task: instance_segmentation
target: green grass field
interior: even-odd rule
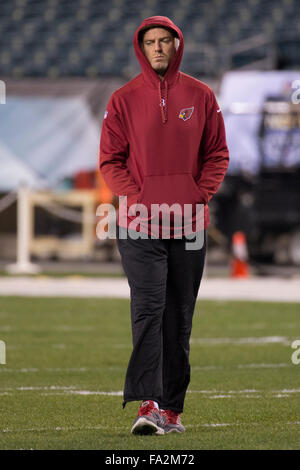
[[[161,436],[132,436],[129,431],[137,412],[138,403],[129,403],[123,411],[121,395],[127,363],[131,350],[131,332],[129,314],[129,300],[105,299],[2,297],[0,301],[0,339],[6,342],[6,365],[0,365],[0,406],[1,412],[0,449],[157,449],[161,450],[206,449],[300,449],[300,366],[292,363],[292,341],[300,338],[300,305],[252,302],[221,302],[201,301],[196,306],[191,344],[192,377],[186,399],[183,417],[186,433]]]

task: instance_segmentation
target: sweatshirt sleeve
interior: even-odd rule
[[[229,164],[229,154],[226,142],[225,128],[222,113],[219,107],[216,99],[214,93],[210,90],[206,111],[206,122],[199,150],[199,157],[201,164],[201,173],[196,182],[198,186],[201,197],[201,203],[207,204],[212,197],[217,191],[223,180]]]
[[[102,126],[100,142],[99,168],[104,179],[107,185],[115,195],[122,196],[135,194],[139,193],[140,189],[131,174],[127,166],[127,160],[129,152],[129,144],[124,127],[122,123],[121,114],[117,109],[116,101],[113,94],[109,101],[104,117]]]

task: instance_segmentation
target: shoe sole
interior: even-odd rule
[[[165,435],[166,434],[174,432],[178,433],[182,433],[186,431],[184,430],[180,430],[176,428],[172,428],[168,430],[164,430]]]
[[[150,421],[145,418],[141,417],[133,426],[131,430],[131,434],[149,435],[153,434],[160,435],[164,434],[164,430]]]

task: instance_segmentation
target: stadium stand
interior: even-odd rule
[[[300,50],[299,43],[300,23],[296,0],[247,0],[243,2],[236,0],[175,0],[171,2],[164,0],[127,1],[123,0],[12,0],[8,2],[0,0],[0,32],[2,40],[0,47],[0,69],[2,77],[46,77],[53,78],[79,76],[94,78],[100,76],[122,76],[127,79],[140,71],[132,49],[132,39],[134,31],[144,18],[155,15],[164,15],[169,16],[182,27],[185,39],[185,53],[182,68],[187,73],[204,76],[218,76],[226,70],[244,67],[253,64],[265,69],[284,68],[292,68],[300,63]]]
[[[299,124],[287,130],[279,126],[275,130],[267,129],[262,138],[260,131],[265,102],[275,100],[286,101],[293,90],[292,83],[299,78],[300,58],[300,22],[296,0],[25,0],[0,0],[0,79],[6,87],[6,106],[0,106],[0,160],[3,164],[0,174],[0,257],[15,257],[16,209],[17,190],[22,182],[35,190],[39,188],[55,191],[94,190],[96,204],[111,201],[116,203],[97,170],[100,129],[106,105],[111,93],[139,73],[140,67],[132,46],[133,34],[143,19],[155,15],[169,16],[183,30],[185,46],[181,70],[202,80],[216,92],[224,116],[230,153],[230,163],[224,183],[218,194],[210,204],[212,217],[211,239],[221,246],[220,255],[224,254],[224,246],[230,247],[231,236],[238,230],[246,233],[250,256],[258,256],[260,247],[267,247],[266,259],[279,251],[274,235],[271,244],[268,230],[286,238],[287,229],[293,238],[299,241],[299,196],[296,197],[299,178]],[[70,212],[63,214],[38,213],[35,234],[40,236],[53,230],[60,234],[73,236],[78,214],[71,217]],[[269,165],[265,172],[262,152],[274,164],[274,150],[282,140],[284,135],[290,151],[285,168]],[[280,188],[286,199],[280,198],[280,206],[269,189],[271,181],[273,188]],[[277,216],[267,228],[261,224],[266,212]],[[295,262],[287,250],[281,258]],[[293,182],[289,176],[293,172]]]

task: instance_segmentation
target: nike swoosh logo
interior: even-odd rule
[[[218,108],[217,113],[221,112],[221,109],[219,109]]]

